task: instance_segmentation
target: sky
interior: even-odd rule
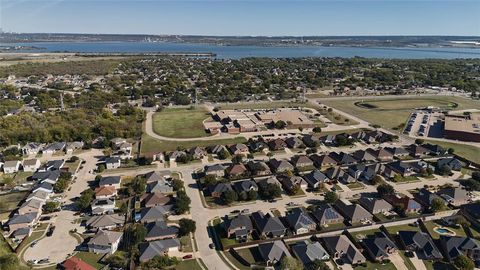
[[[181,35],[276,36],[290,35],[294,36],[361,35],[469,35],[480,36],[480,0],[296,0],[133,0],[0,0],[0,26],[5,31],[28,33],[93,33],[116,34],[177,34]]]

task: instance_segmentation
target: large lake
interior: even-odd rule
[[[151,52],[168,53],[177,52],[200,53],[214,53],[220,58],[269,57],[281,58],[298,57],[353,57],[357,56],[371,58],[423,59],[426,58],[445,59],[462,58],[480,58],[480,49],[462,48],[377,48],[341,47],[302,46],[286,47],[239,46],[225,46],[202,44],[168,43],[124,42],[44,42],[40,43],[31,43],[1,44],[2,45],[20,45],[41,47],[45,49],[34,52],[68,52],[109,53],[113,52],[132,53]]]

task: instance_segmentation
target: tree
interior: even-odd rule
[[[480,171],[476,171],[472,172],[472,179],[478,181],[480,181]]]
[[[126,202],[122,202],[120,205],[119,210],[121,213],[126,214],[128,210],[128,206]]]
[[[275,128],[278,129],[284,129],[286,126],[287,125],[284,121],[280,120],[275,123]]]
[[[10,189],[15,187],[16,183],[13,177],[6,176],[5,175],[3,179],[3,183],[6,187],[10,188]]]
[[[175,207],[177,214],[183,214],[190,210],[190,207],[191,199],[189,198],[184,190],[180,190],[175,194],[177,195],[175,201]]]
[[[78,199],[76,203],[77,206],[80,210],[85,212],[86,211],[89,209],[94,197],[94,191],[91,189],[87,189],[81,193],[81,195]]]
[[[431,202],[431,208],[433,212],[436,212],[444,210],[446,208],[445,201],[439,198],[433,198]]]
[[[190,233],[194,233],[196,230],[196,223],[195,221],[190,219],[183,218],[179,220],[179,235],[182,236],[188,235]]]
[[[1,256],[0,257],[0,265],[2,270],[15,270],[20,268],[19,265],[19,260],[16,254],[15,253],[12,253]]]
[[[107,264],[111,267],[116,268],[124,268],[126,264],[126,261],[124,257],[119,254],[116,253],[111,255],[106,259]]]
[[[225,149],[222,149],[217,155],[219,159],[223,160],[227,159],[231,157],[230,153]]]
[[[100,173],[104,171],[106,168],[104,164],[99,164],[101,165],[98,165],[97,171]]]
[[[259,192],[261,197],[267,199],[272,199],[278,197],[280,197],[282,193],[282,189],[277,185],[272,183],[268,183],[268,184],[260,186],[260,192]]]
[[[247,193],[247,198],[249,201],[256,200],[258,195],[256,190],[249,190]]]
[[[69,181],[65,179],[60,179],[54,184],[53,188],[55,193],[63,193],[67,188],[69,184]]]
[[[128,185],[127,192],[130,196],[136,196],[144,194],[146,190],[146,179],[143,177],[138,176],[134,178],[132,182]]]
[[[393,195],[395,194],[395,190],[393,186],[390,185],[385,183],[386,184],[381,184],[377,187],[377,191],[380,197],[382,197],[386,195]]]
[[[237,164],[238,164],[242,163],[243,157],[242,155],[236,155],[232,158],[231,162],[232,160],[232,163]]]
[[[329,192],[326,192],[324,198],[325,202],[333,204],[334,203],[338,200],[338,196],[335,192],[331,191],[327,191]]]
[[[126,236],[127,235],[131,235],[131,241],[133,241],[130,246],[135,246],[139,244],[141,242],[143,242],[147,234],[147,230],[143,224],[141,223],[136,223],[131,225],[126,228],[127,232]]]
[[[58,209],[59,205],[59,202],[49,201],[44,204],[43,208],[47,213],[51,213]]]
[[[179,263],[179,260],[175,257],[170,257],[167,255],[165,256],[157,255],[150,260],[141,264],[141,268],[144,269],[150,270],[159,269],[164,269],[169,268]]]
[[[374,186],[375,185],[379,184],[383,182],[382,177],[378,175],[376,175],[372,178],[371,182]]]
[[[320,259],[315,259],[314,261],[307,265],[306,270],[330,270],[329,266],[323,261],[319,260]]]
[[[214,175],[209,174],[204,177],[204,184],[208,186],[210,185],[214,185],[218,183],[217,177]]]
[[[321,133],[322,129],[321,131],[321,127],[317,127],[319,126],[313,128],[313,130],[314,133]]]
[[[444,165],[439,168],[438,169],[438,173],[441,175],[445,176],[450,174],[451,172],[451,168],[447,165],[446,164]]]
[[[222,195],[223,202],[228,205],[232,203],[237,200],[238,200],[238,195],[235,191],[231,190],[226,190]]]
[[[424,141],[423,139],[416,139],[415,142],[415,144],[420,145],[421,145],[425,142]]]
[[[457,256],[453,261],[453,263],[457,269],[462,270],[472,270],[475,268],[475,264],[474,263],[471,259],[464,255],[459,255],[461,256]]]
[[[184,187],[184,182],[182,180],[178,179],[173,179],[172,182],[172,186],[174,191],[178,191],[183,189]]]
[[[280,264],[280,269],[285,270],[302,270],[303,268],[303,267],[302,263],[298,260],[292,257],[288,257],[286,256],[282,258]]]

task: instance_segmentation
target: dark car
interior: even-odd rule
[[[47,232],[46,235],[48,237],[52,236],[53,233],[55,229],[55,226],[51,226]]]
[[[184,259],[189,259],[193,258],[192,254],[189,254],[182,257]]]

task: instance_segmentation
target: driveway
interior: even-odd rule
[[[74,215],[76,213],[73,209],[73,198],[80,196],[81,192],[88,188],[88,181],[92,180],[96,177],[88,172],[95,168],[97,159],[94,157],[102,154],[100,150],[90,150],[77,156],[86,161],[86,162],[76,175],[77,177],[75,181],[65,193],[62,202],[65,207],[65,209],[57,213],[57,217],[53,221],[51,225],[55,226],[55,230],[52,236],[43,238],[33,247],[27,247],[22,258],[26,261],[31,260],[49,259],[51,263],[61,263],[72,254],[79,243],[78,243],[77,239],[70,235],[69,231],[76,229],[81,233],[83,229],[79,223],[73,222],[79,217]]]
[[[416,254],[414,254],[414,257],[409,258],[415,267],[416,270],[427,270],[425,265],[423,261],[418,258]]]
[[[408,270],[402,257],[397,253],[395,254],[391,254],[389,257],[390,260],[397,270]]]

